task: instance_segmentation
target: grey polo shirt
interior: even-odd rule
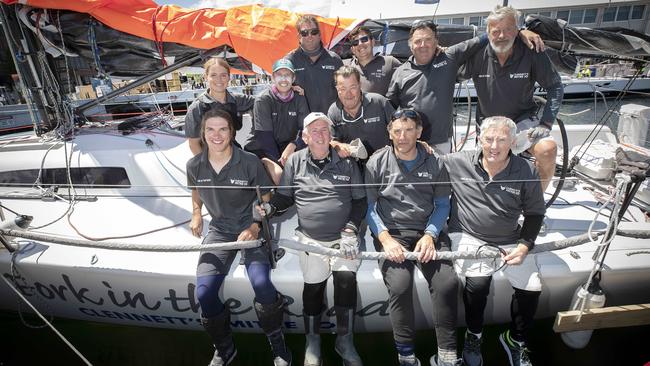
[[[491,46],[487,45],[469,59],[462,70],[462,78],[472,78],[478,97],[478,109],[477,118],[495,116],[506,116],[517,122],[529,118],[535,114],[537,107],[533,99],[536,82],[548,91],[547,96],[548,100],[541,118],[542,122],[552,124],[557,116],[563,95],[563,88],[560,76],[552,64],[546,52],[538,53],[527,48],[518,36],[513,46],[513,53],[502,67]]]
[[[185,118],[185,125],[184,129],[186,138],[199,138],[201,135],[201,121],[204,113],[213,108],[226,110],[232,117],[237,131],[242,128],[242,115],[253,108],[254,101],[254,97],[246,95],[236,94],[232,94],[226,90],[226,103],[222,104],[211,97],[208,89],[194,100],[188,108]]]
[[[416,65],[413,55],[395,71],[386,95],[396,108],[412,108],[419,112],[423,121],[423,131],[420,139],[432,145],[446,142],[452,135],[452,128],[453,98],[457,72],[460,67],[467,59],[488,42],[486,36],[481,36],[459,43],[448,48],[445,52],[438,55],[427,65]]]
[[[299,226],[298,230],[315,240],[330,241],[340,239],[341,231],[349,221],[352,207],[352,200],[360,199],[366,196],[363,187],[346,187],[347,184],[362,184],[363,180],[357,164],[349,158],[341,159],[334,149],[330,149],[331,159],[322,170],[312,162],[310,150],[306,148],[291,155],[285,165],[279,186],[295,186],[299,188],[278,188],[278,193],[289,197],[293,197],[297,208]]]
[[[343,64],[339,56],[335,53],[328,50],[324,49],[319,58],[314,62],[299,48],[289,53],[285,58],[289,59],[294,65],[296,80],[295,82],[304,89],[309,108],[311,112],[317,112],[326,113],[330,105],[336,100],[337,96],[333,76],[335,71],[339,69]]]
[[[418,144],[419,158],[412,170],[406,171],[395,155],[393,147],[387,146],[375,152],[366,163],[365,172],[366,193],[369,202],[376,202],[376,211],[387,229],[403,229],[424,230],[434,209],[433,198],[442,197],[447,197],[451,194],[447,171],[437,155],[428,153]]]
[[[293,99],[288,102],[284,102],[277,98],[269,88],[263,92],[255,99],[254,108],[254,121],[249,135],[247,139],[246,148],[252,150],[259,150],[263,148],[255,141],[254,131],[271,131],[278,146],[283,146],[296,140],[298,133],[302,128],[304,118],[309,112],[305,97],[294,93]]]
[[[272,186],[271,182],[259,159],[253,154],[234,147],[231,159],[222,169],[219,173],[216,173],[209,161],[207,148],[187,162],[187,182],[188,186],[197,188],[200,197],[211,217],[210,226],[223,233],[239,234],[252,224],[252,210],[257,198],[255,186]],[[233,188],[210,188],[210,186],[225,186]],[[260,193],[265,194],[270,190],[262,188]],[[209,186],[202,189],[201,186]]]
[[[452,203],[449,226],[449,232],[466,232],[481,240],[496,244],[511,244],[516,242],[519,238],[518,218],[522,215],[545,215],[545,205],[539,176],[533,165],[521,157],[510,155],[510,160],[505,169],[490,180],[488,174],[482,166],[482,151],[463,151],[447,155],[443,159],[448,171],[453,190]]]
[[[370,156],[376,150],[389,144],[389,137],[387,129],[387,125],[390,121],[394,109],[388,99],[378,94],[372,93],[362,93],[362,108],[359,109],[359,115],[363,109],[363,115],[351,116],[344,110],[342,105],[338,99],[329,107],[328,116],[334,124],[334,139],[340,142],[347,143],[356,138],[360,138]]]
[[[356,57],[344,60],[344,64],[348,65],[355,68],[360,71],[361,81],[361,88],[363,92],[376,93],[385,96],[387,92],[392,76],[395,71],[401,64],[399,60],[392,56],[375,55],[372,60],[368,62],[365,66],[361,65]]]

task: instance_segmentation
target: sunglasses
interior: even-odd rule
[[[411,109],[402,109],[395,111],[392,115],[392,120],[395,120],[400,119],[403,117],[409,118],[414,120],[419,118],[418,114],[415,110]]]
[[[317,28],[314,28],[310,29],[302,30],[299,32],[302,37],[306,37],[310,35],[315,36],[319,34],[320,32],[321,31]]]
[[[369,42],[370,39],[369,36],[363,36],[353,40],[351,42],[352,47],[353,46],[357,46],[361,43],[365,43]]]

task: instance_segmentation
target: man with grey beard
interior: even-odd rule
[[[473,78],[478,98],[477,121],[479,125],[484,118],[495,116],[505,116],[516,122],[518,135],[512,151],[516,154],[526,151],[535,158],[535,163],[542,181],[542,189],[546,190],[554,173],[557,145],[550,135],[550,131],[559,111],[563,96],[563,86],[559,75],[545,52],[537,53],[525,46],[518,36],[517,20],[520,12],[509,6],[503,7],[497,6],[487,18],[487,28],[489,44],[472,56],[466,63],[460,73],[462,78]],[[536,82],[547,91],[547,102],[540,118],[536,114],[538,108],[533,98]]]

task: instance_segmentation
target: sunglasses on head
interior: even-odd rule
[[[402,119],[400,118],[405,117],[411,119],[416,119],[418,118],[418,114],[415,110],[411,109],[402,109],[395,111],[392,115],[392,120]]]
[[[314,28],[310,29],[302,30],[299,32],[302,37],[306,37],[310,35],[315,36],[319,34],[320,32],[318,28]]]
[[[365,43],[369,42],[370,38],[369,36],[363,36],[361,37],[360,37],[351,41],[351,45],[353,46],[357,46],[361,43]]]

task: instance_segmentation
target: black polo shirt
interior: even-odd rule
[[[392,56],[375,55],[372,60],[368,62],[365,66],[361,65],[356,57],[344,61],[344,64],[355,68],[360,71],[361,81],[361,87],[362,91],[370,93],[376,93],[385,96],[387,93],[392,76],[395,71],[401,64],[399,60]]]
[[[309,113],[305,97],[294,93],[293,99],[288,102],[284,102],[275,96],[270,88],[263,92],[255,99],[254,108],[254,121],[245,145],[248,150],[259,150],[263,149],[256,140],[254,131],[269,131],[273,133],[274,139],[278,146],[285,146],[290,142],[294,142],[298,136],[298,132],[301,131],[304,119]]]
[[[226,90],[226,103],[222,104],[211,97],[208,89],[194,100],[188,108],[185,118],[185,125],[184,129],[186,138],[200,138],[201,134],[201,122],[203,114],[212,108],[222,109],[228,112],[233,119],[236,130],[240,130],[242,126],[242,115],[253,108],[254,101],[254,97],[240,94],[232,94]]]
[[[538,53],[527,48],[518,36],[513,46],[513,52],[504,65],[500,65],[499,61],[491,46],[486,45],[469,59],[461,72],[463,78],[472,78],[478,97],[477,120],[492,116],[505,116],[517,122],[534,116],[537,108],[533,98],[536,82],[542,87],[547,89],[547,102],[540,120],[545,123],[550,124],[554,122],[560,107],[563,95],[563,87],[560,76],[552,64],[546,52]]]
[[[363,110],[363,115],[351,116],[344,110],[342,105],[338,99],[329,107],[328,116],[332,121],[334,125],[334,139],[340,142],[349,143],[356,138],[360,138],[370,156],[378,149],[388,145],[390,141],[387,129],[387,126],[391,119],[394,109],[388,99],[378,94],[372,93],[362,93],[362,106],[359,110],[359,115]]]
[[[252,224],[252,210],[257,198],[255,187],[258,185],[267,187],[273,185],[259,159],[253,154],[242,150],[233,146],[231,159],[222,169],[219,173],[216,173],[209,161],[207,148],[187,162],[187,182],[188,186],[197,188],[200,197],[211,217],[210,226],[223,233],[239,234]],[[269,193],[269,188],[261,188],[261,194]],[[213,188],[209,186],[224,186],[229,188]],[[204,189],[200,186],[208,186]]]
[[[486,36],[481,36],[457,44],[450,47],[444,52],[433,58],[431,62],[425,65],[416,65],[413,55],[395,71],[386,95],[396,108],[412,108],[419,112],[423,121],[423,128],[421,140],[428,142],[430,145],[444,143],[452,136],[453,110],[453,97],[458,69],[472,55],[488,42]]]
[[[299,231],[316,240],[329,241],[340,239],[340,232],[350,220],[350,214],[352,210],[352,200],[360,199],[366,196],[362,186],[352,187],[345,185],[352,184],[362,184],[363,180],[357,164],[349,158],[341,159],[334,149],[330,149],[331,160],[326,164],[322,170],[312,161],[309,149],[305,148],[291,155],[287,161],[280,182],[279,186],[294,186],[290,188],[278,188],[278,193],[294,198],[298,215]]]
[[[330,105],[336,100],[337,96],[333,75],[343,64],[339,56],[335,53],[325,49],[324,48],[319,58],[314,63],[300,47],[284,56],[292,62],[294,66],[296,79],[295,82],[304,89],[309,108],[311,112],[317,112],[326,113]]]
[[[427,153],[421,145],[417,143],[418,159],[411,171],[406,171],[395,155],[393,147],[387,146],[375,152],[366,163],[365,172],[366,193],[369,202],[376,202],[376,211],[387,229],[401,229],[424,230],[434,209],[434,198],[450,196],[449,180],[447,171],[437,155]]]
[[[518,220],[521,215],[545,215],[545,205],[539,176],[533,165],[523,158],[510,154],[510,160],[506,168],[490,180],[488,174],[482,166],[482,151],[463,151],[446,155],[442,158],[448,170],[453,192],[449,228],[449,232],[465,232],[481,240],[496,244],[513,244],[519,239],[519,229]]]

